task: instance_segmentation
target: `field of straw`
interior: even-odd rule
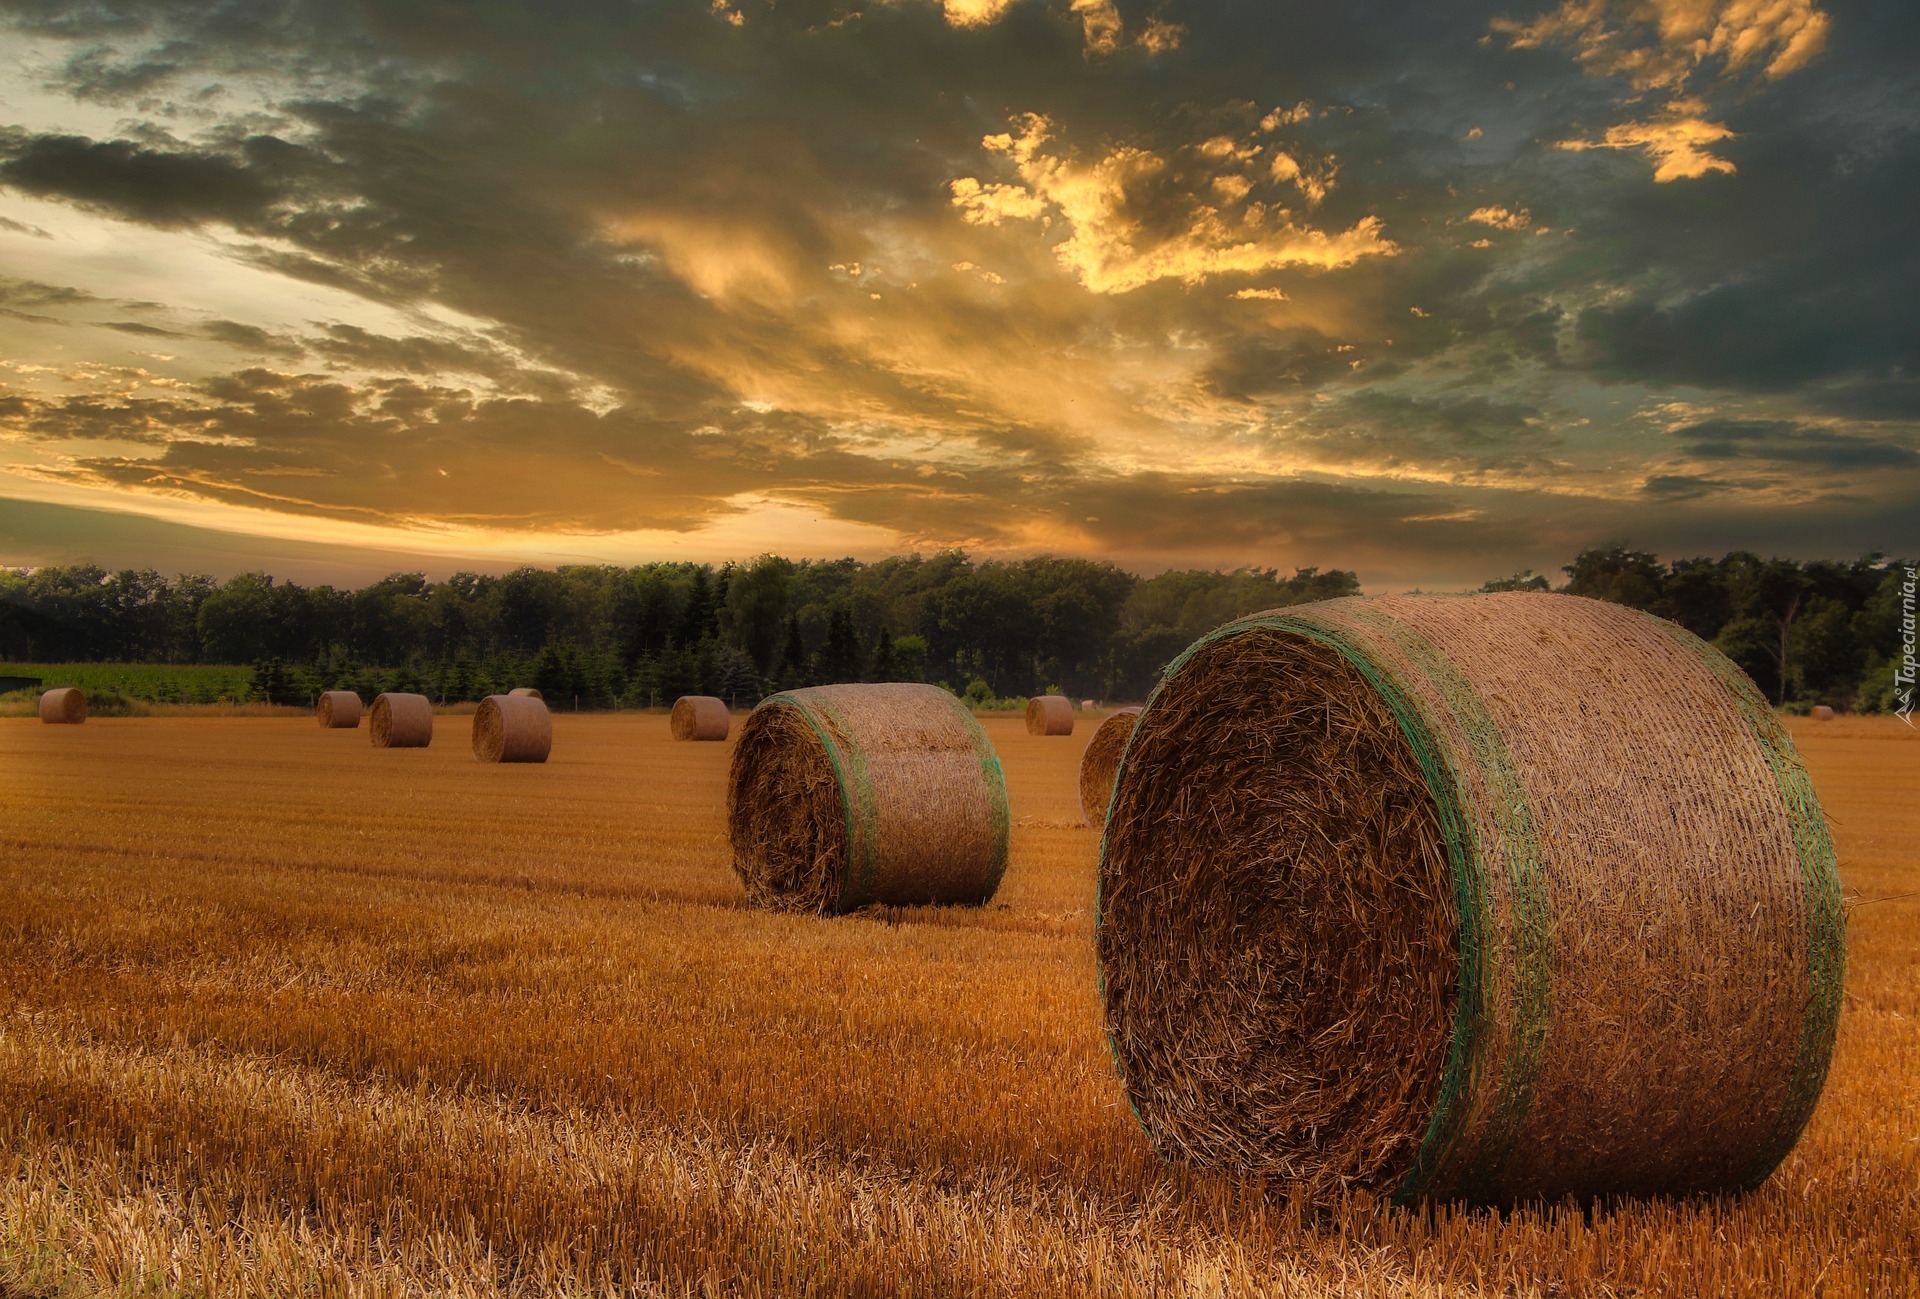
[[[442,717],[430,750],[372,750],[364,731],[322,731],[307,718],[98,718],[77,729],[0,720],[0,1296],[147,1294],[1891,1295],[1915,1292],[1920,1245],[1920,742],[1895,719],[1792,724],[1833,824],[1851,907],[1847,992],[1834,1070],[1806,1137],[1771,1181],[1747,1199],[1490,1213],[1396,1211],[1356,1200],[1319,1213],[1274,1188],[1157,1164],[1124,1105],[1098,1025],[1090,923],[1096,835],[1079,824],[1075,768],[1086,737],[1035,738],[1014,718],[986,722],[1007,771],[1015,827],[1006,882],[988,908],[868,912],[833,921],[745,910],[723,839],[727,744],[673,744],[664,716],[559,716],[547,765],[479,765],[462,719]]]

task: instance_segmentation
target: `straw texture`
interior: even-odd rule
[[[1706,1192],[1757,1186],[1792,1148],[1822,1089],[1838,1020],[1845,932],[1834,856],[1820,809],[1790,738],[1748,679],[1718,652],[1672,624],[1617,606],[1561,595],[1510,593],[1462,598],[1345,599],[1249,617],[1205,637],[1173,663],[1139,719],[1114,790],[1101,854],[1098,944],[1107,1027],[1129,1100],[1158,1147],[1187,1159],[1298,1180],[1314,1195],[1354,1186],[1400,1199],[1487,1202]]]
[[[708,696],[682,696],[673,705],[670,717],[671,737],[676,740],[724,741],[730,733],[730,713],[724,700]]]
[[[44,691],[39,700],[39,711],[42,722],[48,724],[81,724],[86,721],[88,714],[86,695],[79,687],[60,687]]]
[[[333,729],[356,729],[360,723],[362,712],[362,702],[357,693],[349,691],[327,691],[320,695],[316,709],[316,717],[319,727]]]
[[[433,716],[431,702],[427,697],[416,694],[387,692],[377,696],[371,708],[369,719],[370,741],[376,747],[399,748],[427,747],[431,742],[433,730]]]
[[[544,695],[540,689],[532,687],[516,687],[507,692],[510,697],[523,697],[544,701]]]
[[[1086,824],[1095,828],[1103,827],[1114,782],[1124,751],[1141,711],[1140,707],[1126,707],[1115,711],[1100,722],[1084,751],[1079,770],[1079,790],[1081,810]]]
[[[484,762],[524,763],[544,763],[550,754],[552,739],[552,724],[549,710],[541,699],[514,695],[494,695],[482,700],[474,716],[471,740],[475,758]]]
[[[983,903],[993,895],[1005,870],[1010,826],[1005,780],[994,748],[962,702],[938,687],[910,684],[820,686],[772,695],[748,716],[732,758],[727,806],[734,865],[753,903],[772,909],[837,915],[871,904]]]
[[[1066,697],[1055,695],[1038,695],[1029,698],[1025,715],[1026,728],[1031,735],[1063,736],[1072,734],[1074,720],[1071,702]]]

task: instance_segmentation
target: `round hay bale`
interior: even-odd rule
[[[1204,637],[1170,665],[1130,738],[1107,817],[1099,876],[1097,939],[1107,1029],[1131,1105],[1160,1150],[1189,1160],[1295,1180],[1312,1196],[1359,1188],[1397,1199],[1492,1203],[1704,1192],[1757,1186],[1790,1150],[1815,1106],[1830,1060],[1842,989],[1845,927],[1833,850],[1812,785],[1785,729],[1740,669],[1678,626],[1617,606],[1565,595],[1344,599],[1251,616]]]
[[[962,702],[941,687],[898,683],[815,687],[772,695],[749,715],[732,758],[727,804],[734,865],[753,903],[773,910],[842,914],[869,904],[984,903],[994,894],[1006,867],[1010,822],[1004,775],[990,741]]]
[[[357,693],[350,691],[326,691],[321,694],[316,709],[316,717],[320,727],[332,729],[356,729],[360,723],[362,712],[362,702]]]
[[[551,714],[541,699],[522,695],[491,695],[481,702],[474,716],[472,731],[472,746],[475,757],[482,762],[544,763],[549,756],[552,740]]]
[[[681,696],[673,705],[670,717],[670,729],[673,740],[724,741],[730,733],[730,714],[724,699],[707,696]]]
[[[1814,721],[1832,721],[1835,715],[1833,708],[1826,705],[1818,705],[1813,707],[1810,715]]]
[[[521,697],[544,701],[544,695],[540,689],[532,687],[516,687],[507,692],[510,697]]]
[[[1060,695],[1040,695],[1029,698],[1025,715],[1026,728],[1031,735],[1063,736],[1072,734],[1074,722],[1072,706],[1069,700]]]
[[[433,728],[432,702],[424,695],[388,692],[378,695],[372,705],[369,717],[370,740],[375,747],[398,748],[427,747],[431,743]]]
[[[1126,746],[1141,712],[1140,707],[1127,707],[1115,711],[1100,722],[1083,753],[1079,770],[1080,805],[1086,825],[1096,828],[1103,827],[1116,775]]]
[[[60,687],[45,690],[39,698],[39,714],[43,723],[76,725],[86,722],[88,714],[87,699],[84,691],[76,687]]]
[[[1094,711],[1098,706],[1098,701],[1091,699],[1083,699],[1080,706],[1082,711]]]

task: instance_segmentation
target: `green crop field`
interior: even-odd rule
[[[150,702],[195,704],[245,700],[252,670],[249,666],[106,663],[0,663],[0,676],[40,677],[44,687],[73,686],[92,692],[110,688],[127,697]]]

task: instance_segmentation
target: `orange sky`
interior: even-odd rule
[[[1837,19],[1809,0],[1398,6],[1390,24],[1360,10],[1103,0],[898,0],[535,6],[491,2],[443,12],[390,3],[265,5],[252,20],[208,6],[20,10],[0,70],[0,561],[265,567],[311,575],[422,567],[969,549],[1107,556],[1136,569],[1247,564],[1357,568],[1371,588],[1471,584],[1617,539],[1673,553],[1736,548],[1836,556],[1909,543],[1920,471],[1910,215],[1916,139],[1906,12],[1892,3]]]

